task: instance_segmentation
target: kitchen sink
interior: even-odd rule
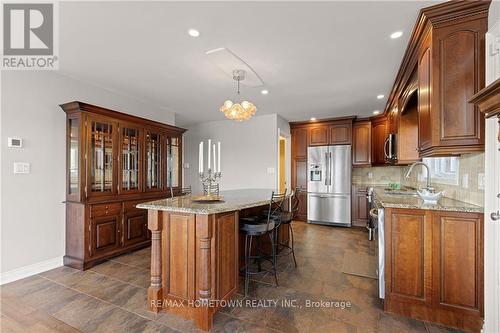
[[[404,196],[418,196],[416,189],[407,187],[403,187],[405,188],[397,189],[392,189],[388,188],[384,189],[384,193],[385,195]]]

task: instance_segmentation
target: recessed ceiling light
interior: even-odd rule
[[[188,33],[191,37],[196,37],[200,36],[200,32],[198,30],[194,29],[190,29],[189,28]]]
[[[380,114],[380,111],[379,110],[375,110],[374,109],[373,114],[376,115]]]
[[[400,37],[404,34],[403,33],[402,31],[397,31],[395,32],[394,32],[389,36],[393,39],[395,39]]]
[[[383,94],[379,94],[378,96],[377,94],[377,99],[383,99],[385,96]]]
[[[311,117],[310,119],[311,121],[315,121],[317,119],[315,117]]]
[[[261,91],[262,96],[263,95],[267,95],[269,92],[269,91],[264,89],[264,90]]]

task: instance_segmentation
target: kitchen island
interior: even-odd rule
[[[148,306],[151,311],[157,312],[161,310],[176,314],[194,321],[201,330],[210,330],[215,312],[238,290],[239,258],[239,217],[259,213],[270,201],[272,190],[263,189],[221,191],[222,201],[213,203],[193,203],[191,195],[158,200],[141,204],[137,208],[148,209],[148,227],[151,232],[151,284],[148,290]]]

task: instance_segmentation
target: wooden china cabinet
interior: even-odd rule
[[[80,102],[72,102],[61,105],[67,116],[67,134],[66,167],[67,171],[66,204],[66,253],[64,257],[64,264],[82,270],[86,269],[107,258],[150,245],[150,236],[147,227],[147,211],[135,208],[138,203],[149,201],[180,193],[182,135],[185,129],[141,118]]]

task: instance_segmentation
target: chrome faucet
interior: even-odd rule
[[[405,179],[408,179],[413,169],[416,165],[420,165],[424,166],[427,170],[427,184],[426,188],[429,192],[434,193],[435,189],[431,186],[430,177],[430,170],[428,166],[425,163],[421,162],[414,162],[409,168],[405,175]]]

